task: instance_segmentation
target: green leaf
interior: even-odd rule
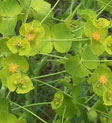
[[[73,76],[72,78],[73,80],[73,84],[77,86],[77,85],[84,84],[82,83],[86,82],[86,78],[78,78]]]
[[[93,0],[89,1],[91,0],[83,0],[82,3],[82,4],[84,8],[85,10],[85,8],[92,9],[95,7],[95,2],[97,1]]]
[[[76,113],[78,117],[81,117],[84,109],[84,106],[83,108],[80,104],[79,106],[79,103],[83,105],[84,104],[85,106],[85,103],[86,99],[82,97],[83,98],[79,97],[81,98],[74,99],[73,102],[75,105],[77,113],[76,111]],[[86,112],[87,112],[87,111],[86,110]]]
[[[103,96],[103,94],[106,89],[105,85],[100,84],[100,83],[97,82],[93,84],[93,91],[99,96]]]
[[[101,43],[97,41],[92,38],[91,41],[91,49],[94,54],[98,56],[99,56],[104,53],[105,49],[103,43]]]
[[[72,93],[73,99],[77,99],[80,95],[81,94],[81,90],[79,86],[73,86],[72,89]]]
[[[73,36],[72,32],[70,32],[64,23],[60,23],[55,25],[54,25],[52,29],[51,28],[52,35],[52,39],[54,46],[54,47],[58,52],[63,53],[68,52],[70,50],[72,43],[72,42],[68,40],[73,38]],[[62,40],[64,41],[61,41]]]
[[[20,94],[24,94],[27,93],[33,89],[34,89],[33,85],[30,78],[26,75],[22,75],[19,73],[14,73],[16,74],[12,74],[9,78],[8,76],[7,85],[10,91],[15,91],[13,90],[17,89],[16,92]]]
[[[7,86],[7,77],[11,75],[10,74],[7,70],[8,69],[3,69],[1,70],[0,71],[0,78],[2,82],[3,85]]]
[[[1,112],[0,115],[0,123],[17,123],[17,119],[16,116],[13,115],[9,113],[5,112]]]
[[[83,65],[79,56],[77,55],[75,56],[73,56],[67,60],[66,59],[65,67],[66,71],[74,77],[81,78],[82,78],[89,75],[89,72],[87,68]]]
[[[0,98],[0,113],[3,112],[8,112],[8,100],[4,98]]]
[[[31,7],[36,11],[37,17],[39,20],[42,20],[50,10],[51,9],[51,5],[47,2],[43,0],[32,0]],[[28,0],[26,0],[26,1],[27,1]]]
[[[0,52],[3,56],[7,56],[12,54],[11,53],[6,44],[7,40],[6,38],[2,39],[0,41]]]
[[[96,69],[99,63],[100,62],[94,62],[91,60],[98,60],[98,57],[96,55],[95,56],[91,50],[90,46],[88,45],[85,50],[82,57],[83,57],[84,61],[83,64],[89,69]],[[86,61],[89,60],[91,61]]]
[[[0,33],[4,35],[5,37],[15,35],[15,29],[17,22],[17,16],[15,16],[8,18],[7,16],[5,19],[5,16],[2,20],[2,22],[0,26]]]
[[[45,34],[43,38],[42,39],[42,44],[40,49],[40,53],[51,53],[53,48],[53,45],[51,37],[51,32],[50,28],[46,25],[43,25],[45,32]]]
[[[63,113],[65,109],[65,113],[64,117],[67,119],[71,119],[76,113],[76,108],[74,104],[71,99],[72,98],[67,97],[69,96],[64,95],[64,99],[62,104],[60,108],[56,109],[56,113],[61,116],[63,116]]]
[[[100,117],[100,122],[103,123],[110,123],[112,122],[108,122],[106,117]]]
[[[78,20],[74,20],[72,24],[73,25],[72,29],[74,33],[74,36],[78,38],[82,38],[85,37],[84,32],[84,26],[85,22],[83,21]],[[77,46],[77,43],[81,43],[79,44],[83,43],[79,41],[80,42],[75,42],[74,40],[73,44],[75,45],[76,44]]]
[[[97,14],[96,13],[94,10],[90,9],[80,9],[76,12],[78,12],[78,14],[86,20],[89,20],[95,18]]]
[[[20,56],[27,55],[30,51],[30,44],[27,40],[23,39],[23,40],[19,37],[17,36],[15,36],[11,38],[7,41],[7,45],[10,51],[14,54],[20,53],[19,54]]]
[[[103,111],[101,112],[106,112],[106,108],[104,104],[103,99],[98,99],[94,104],[92,107],[93,109]]]
[[[0,15],[6,17],[12,17],[21,13],[22,9],[22,8],[17,1],[18,0],[7,0],[3,1],[0,1]]]

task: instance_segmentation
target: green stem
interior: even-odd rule
[[[53,17],[52,18],[52,19],[60,22],[64,22],[65,21],[57,18]]]
[[[57,118],[57,114],[54,116],[53,123],[55,123],[55,122]]]
[[[34,106],[47,105],[52,103],[50,102],[44,102],[42,103],[36,103],[23,106],[21,107],[30,107]],[[17,110],[22,108],[20,107],[11,109],[12,110]]]
[[[65,69],[64,71],[62,71],[58,72],[45,75],[34,77],[30,78],[33,79],[38,79],[47,77],[54,76],[59,74],[66,73]]]
[[[84,102],[87,103],[94,97],[95,97],[95,94],[94,93],[91,97],[90,95],[90,98],[89,98]]]
[[[65,95],[70,97],[70,98],[72,97],[68,94],[64,92],[60,89],[53,86],[45,82],[35,79],[32,80],[39,82],[52,88],[56,90],[57,91],[59,91],[65,94]]]
[[[79,102],[75,103],[87,109],[88,110],[91,108],[81,103],[77,103]]]
[[[41,24],[45,21],[50,14],[54,9],[60,1],[61,0],[57,0],[57,1],[48,13],[43,19],[41,22]]]
[[[104,7],[97,15],[96,17],[98,17],[109,5],[112,1],[112,0],[110,0]]]
[[[60,58],[58,59],[63,59],[67,60],[68,58],[55,55],[42,53],[38,53],[41,55],[45,55],[51,57]]]
[[[72,12],[73,7],[74,3],[74,0],[72,0],[70,8],[70,15]]]
[[[84,62],[112,62],[112,60],[84,60]]]
[[[81,2],[79,5],[78,4],[72,14],[74,17],[75,14],[82,4]]]
[[[84,26],[82,26],[72,31],[73,32],[79,31],[79,30],[84,28]],[[71,25],[74,27],[76,26]],[[88,37],[88,39],[89,39],[89,38]]]
[[[100,0],[95,0],[103,4],[107,5],[108,4]],[[112,8],[111,4],[110,6],[109,4],[108,6]]]
[[[0,91],[0,96],[5,97],[6,90],[7,88],[2,84]]]
[[[88,73],[92,75],[93,74],[84,64],[80,64],[88,71]]]
[[[53,60],[49,59],[46,61],[51,62],[55,62],[63,64],[65,62],[63,62],[59,60]]]
[[[6,97],[6,99],[8,99],[11,93],[11,91],[9,91]]]
[[[109,117],[107,113],[101,111],[96,109],[92,109],[95,111],[102,114],[107,117]]]
[[[71,39],[53,39],[53,41],[58,42],[64,42],[77,41],[75,42],[82,41],[87,41],[91,39],[89,38],[73,38]],[[52,40],[47,39],[43,39],[42,41],[47,41],[45,42],[49,41],[48,42]],[[82,28],[82,27],[81,26],[81,28]]]
[[[49,81],[46,83],[50,84],[58,81],[59,82],[63,79],[56,79],[58,80]],[[37,86],[43,86],[45,84],[40,84]]]
[[[10,101],[11,104],[12,102],[12,104],[17,106],[30,113],[31,114],[44,123],[49,123],[47,122],[37,115],[28,109],[14,102]]]
[[[62,117],[62,121],[60,122],[64,123],[64,119],[66,110],[66,106],[65,104],[63,113]],[[67,91],[67,87],[64,87],[64,92],[67,93],[68,89]]]
[[[22,23],[25,23],[27,21],[30,10],[32,0],[30,0],[29,3],[28,8],[25,15],[24,22]]]
[[[61,123],[64,123],[64,118],[66,110],[66,106],[65,105],[62,117],[62,119]]]
[[[101,111],[93,108],[93,110],[102,114],[106,116],[107,117],[108,117],[107,113]],[[91,108],[81,103],[75,103],[87,109],[87,110],[91,110],[89,109]]]

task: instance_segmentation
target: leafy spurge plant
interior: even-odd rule
[[[112,0],[75,0],[67,1],[63,3],[59,0],[55,3],[50,0],[1,0],[0,3],[0,88],[0,123],[35,123],[39,122],[48,123],[52,122],[55,123],[91,123],[89,122],[97,123],[112,123],[112,33],[112,24],[111,20]],[[49,107],[43,107],[46,109],[41,109],[40,105],[50,104],[52,109],[48,110]],[[62,6],[66,6],[63,14],[63,10]],[[31,108],[31,106],[35,106],[35,108]],[[60,1],[60,7],[58,5]]]

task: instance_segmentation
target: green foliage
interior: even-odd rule
[[[89,75],[89,73],[87,69],[83,64],[81,60],[79,55],[75,56],[73,56],[66,61],[65,67],[68,73],[69,73],[73,76],[77,77],[82,78]]]
[[[0,122],[3,123],[3,122],[8,123],[17,123],[18,121],[18,119],[16,118],[17,117],[9,113],[3,112],[1,112],[0,115]]]
[[[78,14],[86,20],[95,19],[93,18],[97,16],[96,12],[90,9],[84,9],[86,10],[82,9],[80,9],[76,12],[78,12]]]
[[[64,117],[67,119],[71,119],[75,114],[76,113],[76,109],[74,104],[72,100],[70,99],[72,98],[67,97],[69,96],[64,95],[64,99],[60,108],[56,109],[56,113],[60,116],[63,116],[63,112],[64,113]]]
[[[51,53],[53,49],[52,37],[51,36],[51,31],[49,27],[50,26],[44,25],[43,25],[45,32],[45,34],[43,38],[42,39],[42,44],[40,49],[40,53]]]
[[[0,113],[3,112],[8,112],[8,100],[4,98],[0,98]]]
[[[54,25],[52,29],[51,30],[53,39],[52,39],[54,46],[55,49],[59,52],[64,53],[69,51],[71,47],[72,43],[72,42],[68,40],[73,38],[73,36],[72,32],[69,31],[65,24],[61,23],[59,24]],[[62,42],[61,40],[62,38]],[[56,40],[57,39],[59,40]]]
[[[19,3],[15,0],[3,0],[5,1],[0,1],[0,15],[4,17],[12,17],[17,15],[21,13],[22,9],[21,5],[19,5]]]
[[[3,122],[8,123],[17,123],[18,120],[15,115],[14,115],[10,113],[8,113],[9,108],[9,104],[8,100],[4,98],[0,98],[0,122],[3,123]]]
[[[6,36],[7,38],[7,36],[11,36],[15,35],[15,27],[17,23],[17,16],[14,16],[9,18],[7,17],[2,17],[2,21],[0,27],[0,33]]]

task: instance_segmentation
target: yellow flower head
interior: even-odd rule
[[[105,75],[101,75],[99,79],[100,84],[103,84],[104,85],[108,83],[108,79],[107,78]]]
[[[93,37],[96,41],[99,41],[101,39],[101,35],[100,32],[94,32]]]
[[[15,64],[11,64],[9,68],[9,71],[13,73],[16,73],[19,67],[19,65]]]
[[[35,35],[36,37],[35,32],[36,31],[31,30],[33,31],[31,31],[27,34],[27,38],[29,42],[30,42],[35,39]]]

